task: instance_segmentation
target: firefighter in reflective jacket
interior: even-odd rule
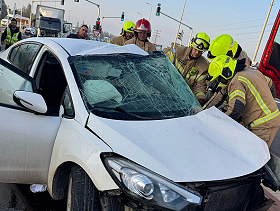
[[[235,120],[242,119],[243,124],[255,134],[266,142],[270,146],[277,132],[280,125],[280,117],[278,108],[272,95],[266,79],[261,72],[253,69],[245,69],[245,61],[239,60],[237,61],[226,55],[217,56],[210,64],[208,71],[212,81],[218,78],[219,82],[227,84],[228,100],[228,107],[226,113],[228,115]]]
[[[8,26],[4,32],[1,37],[1,42],[2,46],[4,44],[4,40],[6,40],[6,44],[5,49],[9,48],[12,45],[22,39],[21,33],[19,29],[16,25],[17,25],[17,21],[14,17],[11,21],[10,25]]]
[[[206,85],[207,72],[209,63],[202,55],[202,53],[208,50],[209,46],[210,40],[209,36],[205,33],[199,33],[192,39],[190,47],[181,46],[174,49],[168,52],[167,55],[170,60],[174,65],[183,77],[200,103],[201,105],[205,105],[205,96],[207,84]]]
[[[134,37],[129,40],[125,42],[125,45],[130,44],[134,44],[136,45],[145,51],[148,52],[156,51],[157,50],[155,46],[147,39],[151,37],[151,25],[149,21],[143,18],[137,21],[134,28]]]
[[[213,60],[216,56],[222,55],[226,55],[230,56],[234,60],[240,60],[244,58],[245,58],[245,62],[246,66],[245,69],[249,69],[252,62],[250,58],[247,55],[247,54],[242,48],[230,35],[226,34],[222,34],[215,38],[211,43],[208,51],[207,56],[209,60]],[[206,99],[207,103],[203,107],[204,109],[209,108],[212,106],[214,106],[218,107],[223,106],[223,103],[226,97],[226,85],[221,83],[217,83],[217,79],[208,84],[207,92],[206,95]]]
[[[131,39],[134,35],[134,30],[135,24],[131,21],[127,21],[123,26],[121,33],[121,36],[115,37],[112,39],[111,43],[119,46],[123,46],[126,41]]]

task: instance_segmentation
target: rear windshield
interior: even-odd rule
[[[80,56],[70,57],[69,61],[74,73],[78,85],[81,91],[83,100],[89,112],[102,117],[113,119],[120,119],[139,120],[176,118],[195,114],[202,110],[200,105],[190,89],[182,77],[163,52],[154,52],[149,55],[143,56],[131,54],[120,54],[100,55]]]

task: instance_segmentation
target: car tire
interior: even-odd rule
[[[125,210],[124,206],[119,202],[115,196],[108,196],[101,193],[100,195],[99,192],[89,177],[83,169],[79,165],[75,165],[71,170],[69,178],[67,198],[67,211],[121,211]],[[101,195],[101,201],[99,196]]]
[[[68,188],[67,199],[67,211],[97,211],[101,210],[100,208],[99,197],[99,193],[89,177],[83,169],[79,166],[75,165],[71,170],[69,178]]]

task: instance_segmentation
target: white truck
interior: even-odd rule
[[[36,12],[36,19],[35,24],[36,36],[39,37],[65,37],[66,34],[70,31],[72,27],[72,23],[64,23],[64,16],[65,10],[47,6],[41,5],[37,5]]]

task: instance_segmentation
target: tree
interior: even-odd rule
[[[7,15],[7,5],[6,5],[4,0],[2,2],[2,8],[1,15],[1,19],[5,18]]]
[[[23,6],[22,11],[22,16],[25,17],[30,17],[31,4],[28,4],[27,7]]]

